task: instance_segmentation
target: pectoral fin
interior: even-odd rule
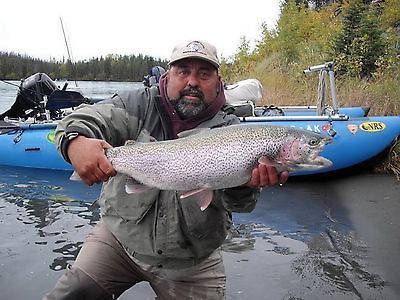
[[[283,171],[288,171],[292,170],[287,166],[287,163],[284,163],[280,161],[274,161],[265,156],[261,157],[260,157],[258,161],[261,165],[262,164],[275,167],[278,173],[282,172]]]
[[[260,164],[269,165],[276,165],[276,163],[268,158],[269,157],[263,156],[259,158],[258,161]]]
[[[213,199],[213,190],[209,189],[208,187],[204,187],[204,188],[199,189],[186,192],[180,195],[180,199],[184,199],[188,197],[193,197],[200,207],[200,210],[203,211],[208,207]]]
[[[138,182],[132,178],[128,178],[126,181],[125,186],[125,190],[127,194],[131,194],[142,193],[147,191],[151,188]]]

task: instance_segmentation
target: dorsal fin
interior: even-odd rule
[[[151,142],[153,142],[158,141],[153,137],[151,136],[149,132],[145,129],[143,129],[139,134],[136,140],[136,141],[144,143]]]
[[[195,128],[193,129],[184,131],[177,134],[178,137],[181,138],[198,134],[202,132],[208,131],[211,129],[209,128]]]
[[[135,144],[136,141],[134,140],[127,140],[126,142],[125,140],[124,146],[129,146]]]

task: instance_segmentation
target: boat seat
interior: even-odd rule
[[[273,105],[268,105],[270,106],[265,106],[261,109],[257,109],[256,111],[256,115],[259,116],[284,116],[285,114],[283,110],[283,109]]]
[[[252,101],[241,101],[243,102],[233,103],[229,103],[233,109],[233,114],[239,117],[243,117],[254,116],[255,107]]]

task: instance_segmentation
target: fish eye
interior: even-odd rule
[[[319,140],[316,138],[312,138],[311,140],[310,138],[309,145],[312,146],[317,146],[319,144]]]

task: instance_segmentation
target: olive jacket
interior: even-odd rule
[[[201,211],[196,201],[189,198],[181,200],[177,191],[151,189],[143,193],[127,194],[125,190],[126,175],[118,174],[103,185],[99,200],[102,218],[108,228],[131,255],[143,263],[166,268],[177,268],[195,265],[223,244],[232,222],[231,212],[248,212],[254,208],[260,190],[243,187],[215,190],[212,202],[206,210]],[[160,100],[157,87],[141,87],[125,93],[116,94],[109,99],[95,105],[83,105],[59,122],[56,131],[56,144],[61,155],[68,161],[67,150],[69,137],[77,134],[105,140],[113,146],[121,146],[128,140],[144,141],[150,136],[158,140],[171,139],[171,128]],[[223,109],[210,119],[199,126],[211,128],[238,123],[237,117],[227,113]]]

